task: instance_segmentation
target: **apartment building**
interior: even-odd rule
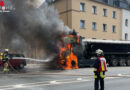
[[[64,21],[65,25],[67,25],[71,28],[76,30],[78,33],[80,35],[86,38],[87,39],[96,39],[113,40],[121,40],[122,30],[121,32],[122,26],[122,12],[120,8],[119,7],[108,4],[105,3],[109,3],[105,1],[103,2],[98,2],[102,0],[56,0],[55,2],[55,6],[56,8],[59,12],[60,18]]]
[[[123,40],[130,40],[130,11],[125,9],[122,9],[122,37],[121,35],[122,39]]]

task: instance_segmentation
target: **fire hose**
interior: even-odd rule
[[[11,69],[17,73],[22,73],[20,72],[19,72],[11,65],[9,61],[8,62],[8,63]]]
[[[46,75],[60,75],[71,76],[69,75],[76,76],[94,76],[92,75],[80,74],[64,74],[52,73],[46,73]],[[9,61],[8,63],[11,69],[17,73],[18,74],[31,75],[37,75],[38,73],[37,74],[31,73],[27,73],[29,74],[22,73],[16,70],[10,63]],[[126,78],[130,78],[130,76],[124,75],[119,76],[115,75],[109,75],[106,77],[119,77]],[[45,73],[44,72],[44,74],[45,74]]]

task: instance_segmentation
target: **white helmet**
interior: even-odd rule
[[[101,55],[99,54],[103,54],[103,51],[101,49],[97,49],[96,52],[96,54]]]
[[[8,52],[10,50],[6,49],[4,50]]]

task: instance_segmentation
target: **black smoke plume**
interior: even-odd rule
[[[26,54],[26,56],[34,57],[33,54],[34,53],[39,55],[34,56],[37,57],[45,57],[52,56],[58,53],[59,48],[58,50],[57,44],[61,38],[61,35],[67,31],[64,26],[62,21],[60,20],[58,16],[58,12],[56,10],[53,6],[48,6],[48,4],[47,3],[43,3],[40,7],[36,5],[39,2],[35,2],[38,0],[10,0],[10,4],[15,8],[15,10],[8,13],[1,13],[0,16],[0,22],[1,40],[1,48],[9,48],[11,52],[21,52],[25,54]]]

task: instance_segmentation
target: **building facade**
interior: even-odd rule
[[[130,22],[129,24],[130,18],[130,11],[128,10],[122,9],[122,40],[130,40]]]
[[[64,22],[66,26],[67,25],[71,28],[76,30],[78,33],[80,35],[86,38],[87,39],[96,39],[113,40],[121,40],[121,33],[122,25],[121,27],[122,19],[121,21],[122,16],[122,12],[120,8],[112,6],[113,5],[105,4],[104,2],[100,2],[95,0],[56,0],[55,3],[56,9],[59,11],[60,17]]]

